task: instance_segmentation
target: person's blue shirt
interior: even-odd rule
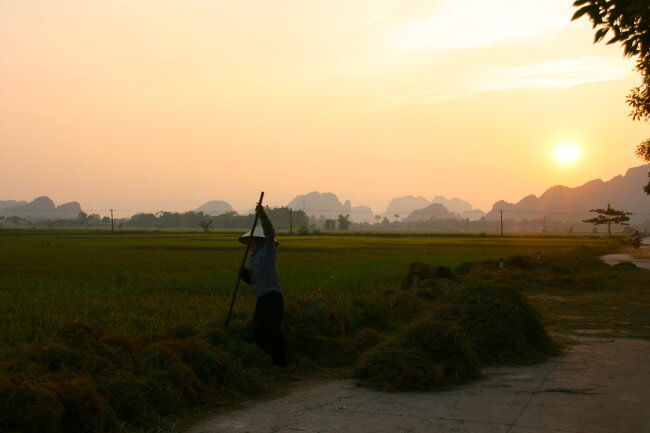
[[[262,296],[273,291],[283,293],[278,279],[276,268],[276,250],[274,230],[266,215],[261,215],[262,225],[265,235],[265,240],[264,245],[255,250],[249,259],[249,268],[251,284],[256,297],[258,299]]]

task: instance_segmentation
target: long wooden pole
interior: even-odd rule
[[[250,248],[258,219],[258,214],[256,210],[252,227],[244,255],[240,269],[246,265],[246,261]],[[232,313],[238,290],[239,285],[241,280],[241,276],[238,271],[238,276],[234,291],[232,297],[227,318],[224,325],[225,329],[227,327],[231,318]],[[260,198],[258,204],[261,205],[264,197],[264,192],[261,192]]]

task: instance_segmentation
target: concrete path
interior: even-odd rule
[[[634,263],[637,267],[646,269],[650,269],[650,259],[643,259],[635,258],[630,254],[611,254],[600,257],[604,262],[609,265],[615,265],[622,262],[630,262]]]
[[[581,343],[571,347],[566,355],[536,366],[489,369],[485,371],[486,379],[445,392],[417,393],[383,393],[356,386],[354,380],[336,380],[300,389],[285,397],[255,404],[248,408],[221,415],[195,426],[190,433],[213,433],[220,432],[245,433],[345,432],[356,433],[403,432],[421,433],[439,432],[506,433],[646,433],[650,432],[650,342],[638,340],[581,339]]]
[[[601,257],[601,259],[607,264],[611,265],[615,265],[622,262],[630,262],[634,263],[637,267],[646,269],[650,269],[650,259],[645,259],[635,258],[630,254],[609,254]],[[650,238],[646,237],[643,241],[641,248],[642,248],[646,251],[650,249]]]

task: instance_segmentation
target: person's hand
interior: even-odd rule
[[[243,266],[239,268],[239,277],[244,280],[247,284],[251,284],[250,272],[248,268],[244,266]]]
[[[256,213],[260,214],[261,213],[265,210],[264,209],[262,205],[261,204],[257,204],[255,209]]]

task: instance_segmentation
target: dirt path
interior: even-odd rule
[[[606,263],[610,265],[615,265],[622,262],[630,262],[634,263],[637,267],[646,269],[650,269],[650,259],[646,259],[636,258],[631,254],[609,254],[601,257],[601,259]],[[650,252],[650,238],[644,238],[643,243],[641,248],[645,250],[646,252]]]
[[[221,415],[195,426],[190,433],[230,432],[235,433],[342,432],[359,433],[400,432],[547,433],[551,432],[570,433],[649,433],[650,426],[650,342],[638,340],[581,339],[579,344],[572,346],[565,355],[536,366],[487,369],[483,380],[445,392],[419,393],[383,393],[356,386],[354,380],[335,380],[299,390],[287,396]]]

